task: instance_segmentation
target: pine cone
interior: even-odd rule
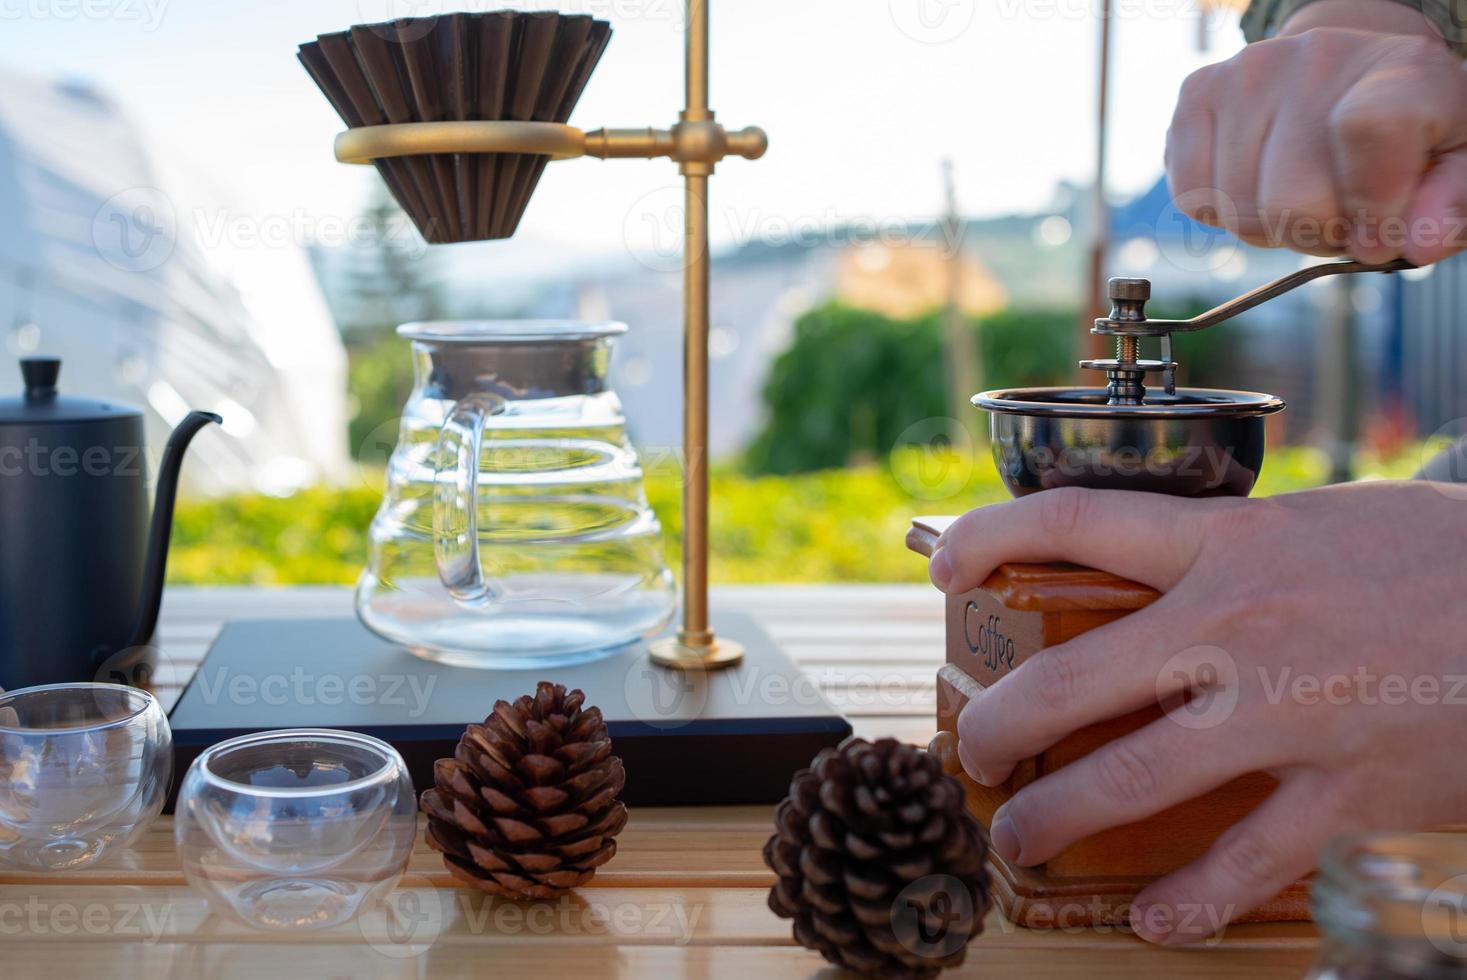
[[[838,748],[822,750],[809,768],[794,775],[789,796],[776,808],[776,832],[764,846],[764,860],[779,876],[768,898],[775,914],[792,920],[795,939],[837,965],[869,976],[926,978],[963,961],[967,944],[981,932],[990,899],[985,863],[989,846],[981,826],[966,809],[963,789],[929,753],[889,738],[873,743],[850,738]]]
[[[627,808],[617,797],[626,780],[622,760],[611,754],[611,743],[599,707],[582,708],[584,693],[542,681],[533,696],[522,696],[513,703],[499,700],[483,725],[468,725],[452,757],[435,763],[435,788],[423,792],[419,805],[428,817],[427,844],[444,854],[447,868],[458,879],[492,894],[516,900],[550,899],[586,882],[617,852],[614,838],[627,824]]]

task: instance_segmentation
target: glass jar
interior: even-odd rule
[[[660,630],[671,617],[677,595],[663,557],[660,526],[645,497],[641,464],[629,441],[620,402],[607,383],[612,341],[627,329],[623,324],[561,321],[494,321],[407,324],[398,333],[412,342],[416,382],[403,413],[397,446],[388,464],[385,499],[371,526],[369,562],[355,593],[358,615],[368,629],[429,659],[472,667],[545,667],[592,661]]]
[[[1376,835],[1342,838],[1328,847],[1311,890],[1311,910],[1323,936],[1319,961],[1309,976],[1318,980],[1443,980],[1467,976],[1467,843],[1454,834],[1421,834],[1413,835]]]

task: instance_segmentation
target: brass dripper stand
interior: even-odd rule
[[[561,123],[525,121],[441,121],[362,126],[340,133],[335,140],[335,157],[343,163],[368,164],[381,159],[446,154],[527,154],[562,160],[585,156],[607,159],[667,157],[677,163],[685,182],[684,317],[685,347],[683,541],[683,621],[676,637],[653,642],[649,651],[653,661],[667,667],[699,670],[734,665],[744,657],[743,645],[715,635],[708,618],[708,400],[709,268],[708,181],[718,163],[730,155],[757,160],[768,149],[766,133],[754,127],[731,132],[718,122],[709,106],[709,0],[688,0],[686,10],[686,106],[670,129],[640,128],[599,129],[589,133]]]

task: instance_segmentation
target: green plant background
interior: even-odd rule
[[[712,485],[712,575],[714,582],[925,582],[925,563],[904,548],[904,534],[913,515],[954,514],[1008,498],[988,458],[932,457],[909,449],[873,465],[784,476],[750,476],[731,467],[716,467]],[[288,498],[241,496],[183,502],[178,509],[168,577],[179,584],[352,584],[366,560],[366,529],[381,499],[380,477],[339,489],[312,489]],[[1255,495],[1279,493],[1320,485],[1329,469],[1322,453],[1307,449],[1283,448],[1272,451]],[[648,495],[663,523],[669,561],[677,568],[680,484],[675,473],[652,472],[647,481]],[[1358,471],[1371,477],[1409,477],[1430,451],[1419,446],[1390,460],[1361,457]]]
[[[985,451],[968,455],[919,445],[937,431],[946,432],[942,333],[936,315],[905,321],[830,303],[799,318],[791,345],[774,363],[764,393],[765,425],[741,459],[715,466],[712,483],[711,572],[714,582],[925,582],[925,564],[902,544],[912,516],[954,514],[1008,498]],[[366,531],[382,497],[383,432],[390,432],[411,383],[410,361],[401,341],[385,325],[402,311],[380,311],[377,321],[366,321],[351,330],[351,394],[358,408],[350,436],[366,457],[360,479],[350,486],[312,489],[284,498],[245,495],[180,504],[168,577],[179,584],[352,584],[366,561]],[[1071,371],[1077,314],[1071,310],[1007,310],[973,321],[988,376],[1016,385],[1065,384]],[[1272,448],[1256,495],[1285,492],[1322,484],[1330,469],[1324,454],[1302,448]],[[662,521],[669,564],[679,567],[681,483],[677,470],[661,465],[647,474],[647,496]],[[1194,372],[1184,383],[1225,386],[1231,367],[1214,334],[1178,336],[1180,361]],[[1393,460],[1358,458],[1355,473],[1380,476],[1408,477],[1425,459],[1425,447],[1414,447]],[[369,281],[400,282],[403,274],[392,264],[368,270]],[[1154,315],[1183,318],[1197,311],[1185,305]]]

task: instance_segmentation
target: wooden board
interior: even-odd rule
[[[837,975],[820,958],[793,943],[787,922],[768,913],[764,898],[773,878],[758,853],[770,830],[772,807],[634,809],[617,858],[548,921],[517,918],[475,892],[453,887],[435,855],[422,846],[414,853],[407,882],[373,918],[325,932],[290,937],[233,928],[206,914],[204,902],[185,887],[173,852],[170,821],[161,821],[115,866],[57,875],[0,874],[0,975],[7,980],[60,980],[74,976],[285,980],[296,977],[443,978],[489,976],[547,980],[560,977],[698,977],[771,980]],[[717,588],[713,604],[752,613],[866,737],[890,735],[924,745],[934,733],[935,677],[943,656],[943,599],[926,586],[760,587]],[[1145,945],[1120,928],[1026,931],[994,914],[955,977],[1081,978],[1190,977],[1250,980],[1301,976],[1313,959],[1318,940],[1308,925],[1239,926],[1229,929],[1220,943],[1196,950],[1162,950]],[[173,682],[183,682],[226,617],[316,617],[350,613],[350,592],[336,589],[256,590],[169,590],[161,633]],[[412,932],[427,909],[435,935]]]

